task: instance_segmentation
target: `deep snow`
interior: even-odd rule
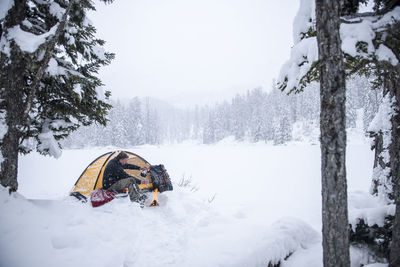
[[[154,266],[265,266],[267,261],[284,258],[288,252],[297,251],[281,266],[322,266],[320,239],[321,220],[320,173],[319,161],[320,151],[319,145],[296,143],[284,146],[274,146],[262,143],[254,144],[236,143],[231,140],[225,140],[216,145],[203,145],[192,143],[173,145],[136,147],[126,149],[142,156],[153,164],[164,163],[175,185],[174,191],[160,194],[161,207],[141,209],[126,199],[119,199],[99,208],[93,208],[88,204],[81,204],[66,196],[85,167],[100,154],[113,149],[109,148],[78,150],[65,150],[59,160],[34,154],[21,157],[19,172],[20,194],[9,198],[3,189],[0,193],[0,205],[3,215],[0,220],[1,247],[0,252],[1,266]],[[371,179],[373,155],[367,142],[358,138],[358,142],[349,142],[347,157],[347,167],[349,192],[359,190],[368,192]],[[187,188],[179,188],[176,183],[184,176],[192,178],[199,190],[193,193]],[[352,249],[353,267],[363,260],[362,253]],[[215,199],[209,204],[209,200],[215,195]],[[37,199],[54,199],[44,201]]]

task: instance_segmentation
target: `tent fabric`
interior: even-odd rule
[[[91,163],[88,166],[79,177],[71,191],[71,194],[76,193],[81,194],[86,197],[89,198],[92,191],[98,189],[102,187],[103,176],[105,168],[110,160],[117,156],[121,151],[112,151],[114,152],[109,152],[102,155],[97,158]],[[131,152],[123,151],[129,155],[128,163],[136,165],[142,167],[150,167],[150,164],[146,160],[139,156]],[[150,182],[150,171],[145,178],[140,177],[140,170],[134,170],[126,169],[125,171],[130,175],[141,179],[145,179],[149,181],[149,185],[139,185],[139,189],[150,189],[154,186]]]

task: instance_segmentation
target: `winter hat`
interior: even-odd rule
[[[126,159],[124,158],[129,158],[128,154],[122,151],[122,152],[119,153],[116,158],[118,159],[116,160]]]

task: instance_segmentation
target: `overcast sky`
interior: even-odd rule
[[[281,66],[289,57],[292,40],[292,25],[300,0],[118,0],[110,5],[97,4],[97,11],[90,16],[98,31],[98,36],[106,41],[106,50],[116,53],[116,59],[101,71],[100,76],[114,97],[122,98],[143,97],[148,96],[160,98],[174,105],[183,107],[231,99],[237,93],[243,93],[258,86],[270,91],[273,78],[277,77]]]

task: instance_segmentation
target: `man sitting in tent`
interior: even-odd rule
[[[143,181],[126,173],[123,169],[146,170],[146,168],[127,163],[129,156],[124,152],[120,152],[117,156],[108,163],[104,171],[103,180],[103,190],[121,192],[127,188],[128,188],[129,195],[131,201],[139,202],[143,202],[147,196],[142,193],[137,184],[148,184],[148,181]]]

